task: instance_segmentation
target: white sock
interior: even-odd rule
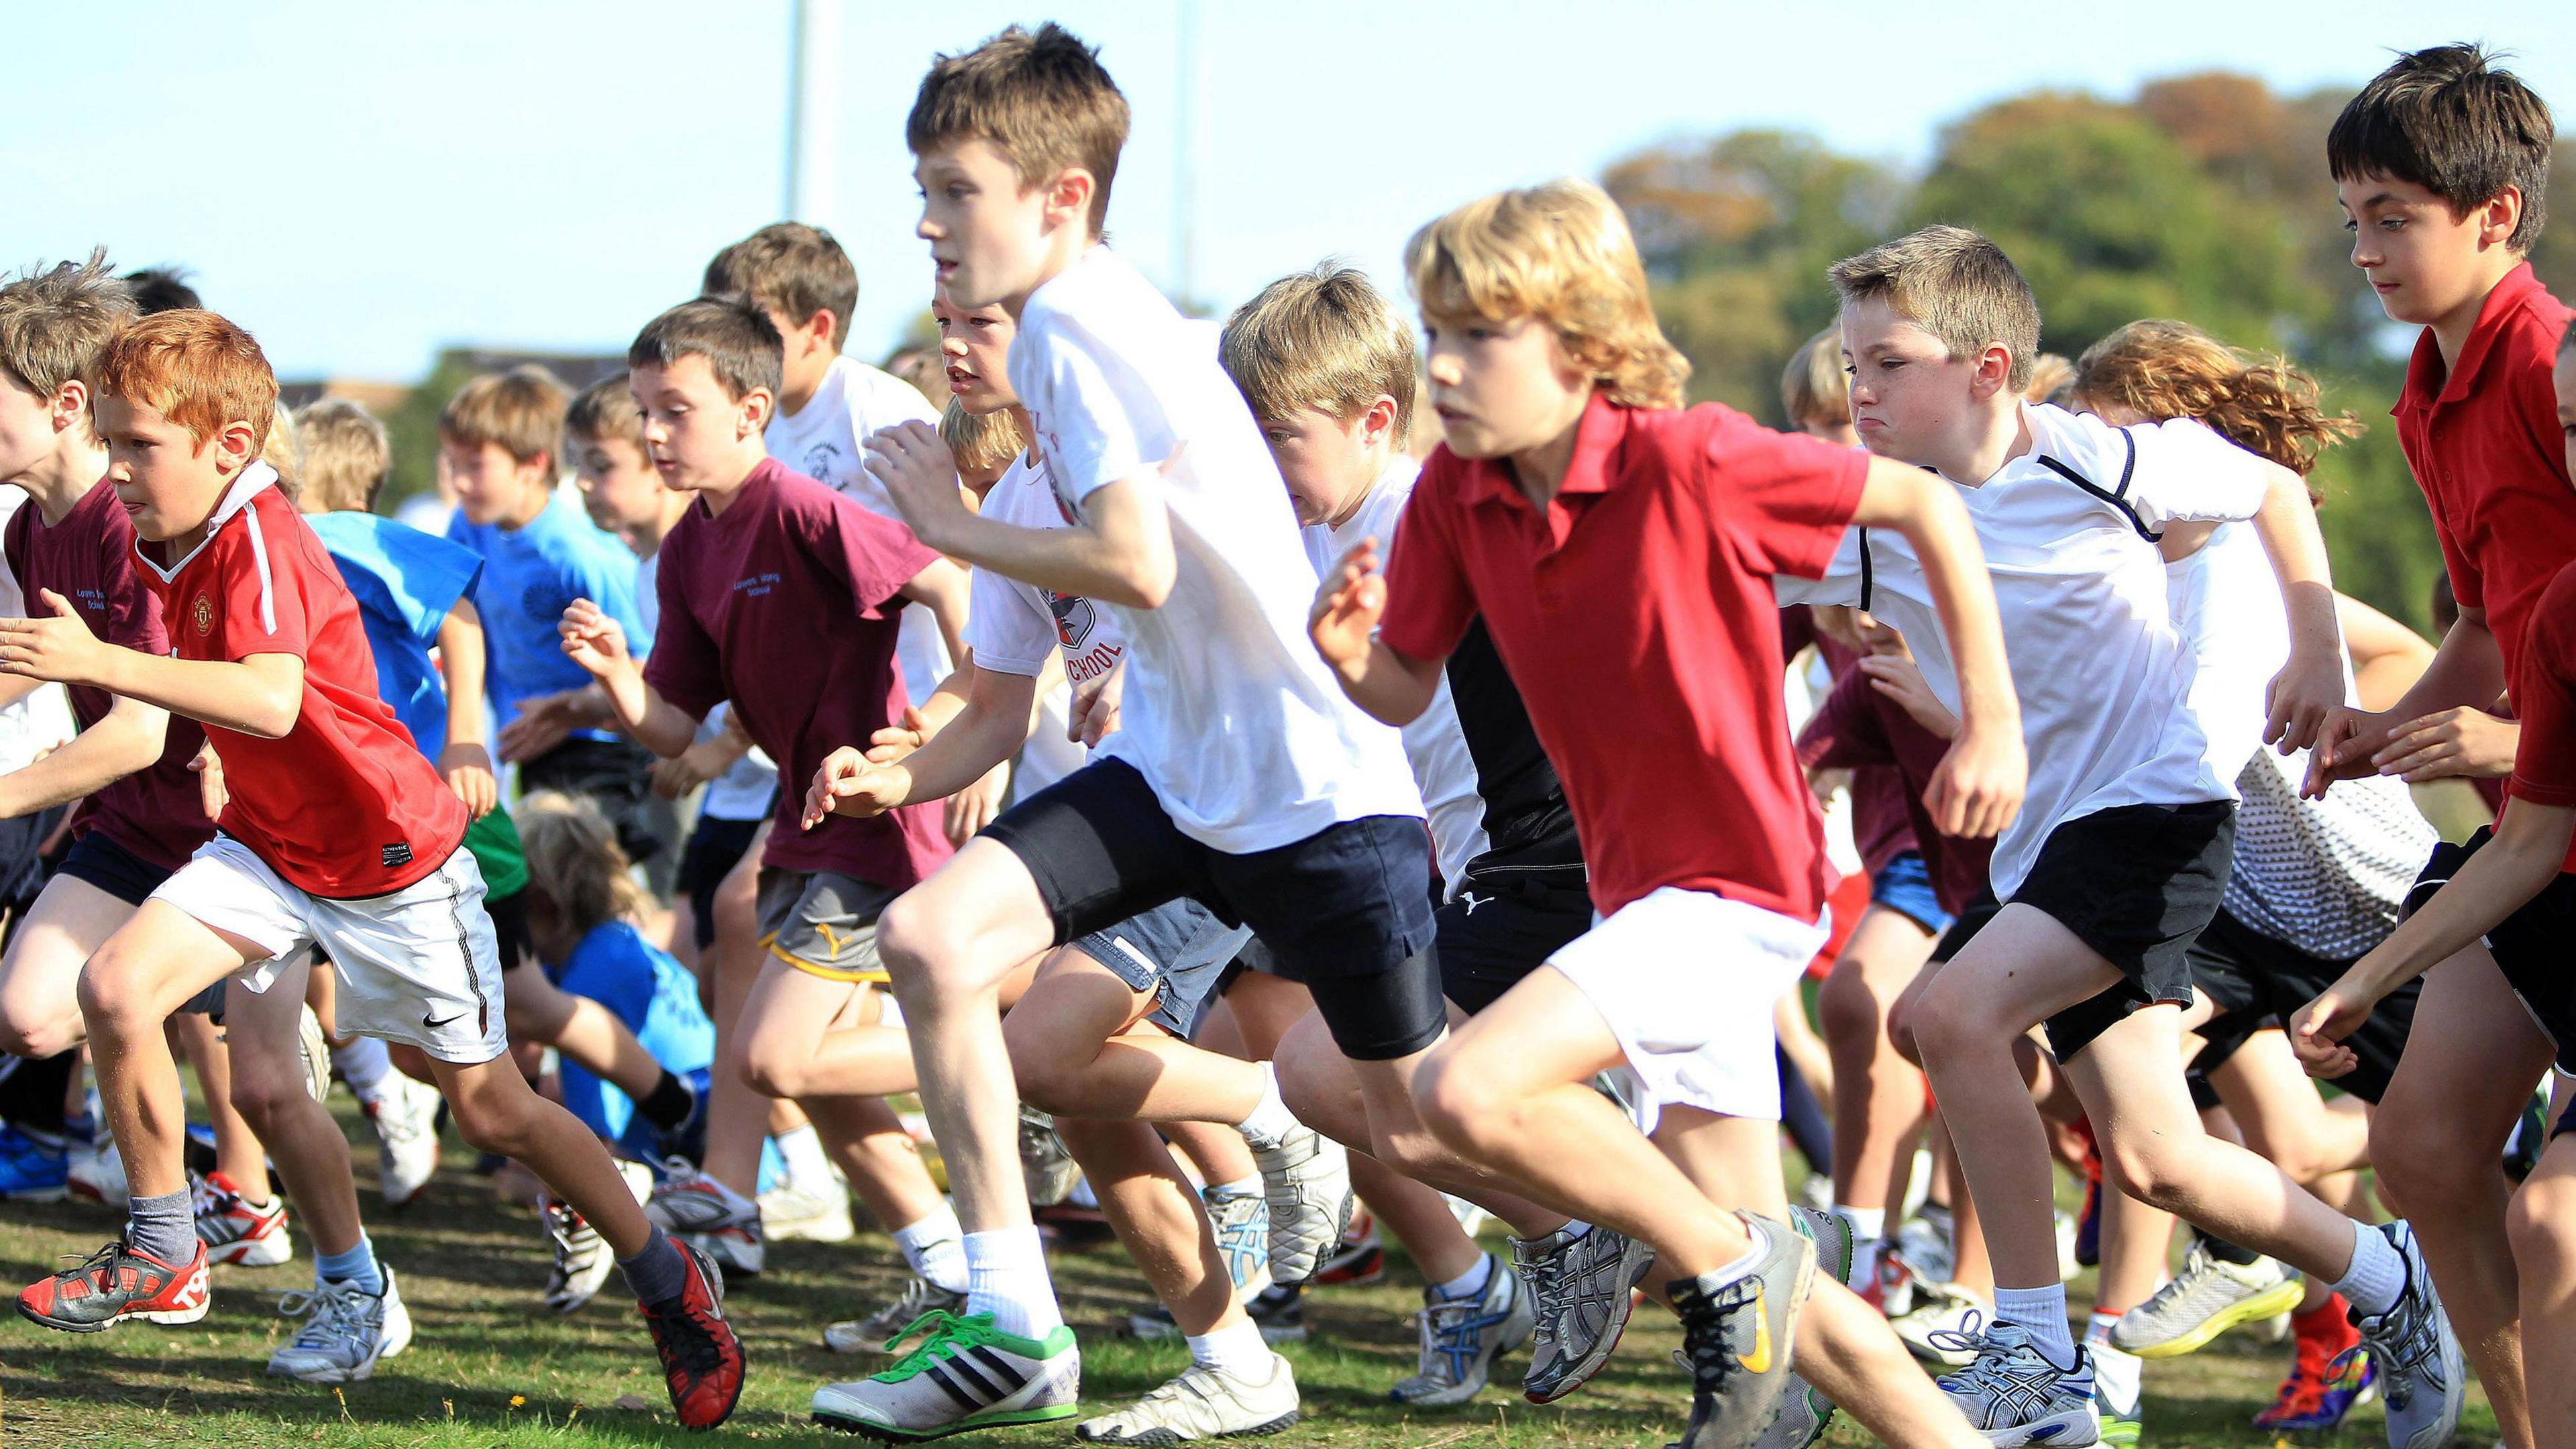
[[[1186,1336],[1186,1342],[1195,1365],[1235,1377],[1267,1382],[1275,1355],[1261,1335],[1259,1327],[1247,1318],[1229,1328],[1219,1328],[1206,1335]]]
[[[331,1051],[332,1063],[362,1103],[371,1103],[379,1099],[382,1081],[392,1070],[389,1054],[384,1043],[374,1038],[361,1037]]]
[[[2358,1313],[2369,1315],[2385,1314],[2396,1302],[2406,1287],[2407,1267],[2404,1257],[2376,1227],[2356,1221],[2353,1225],[2355,1242],[2349,1266],[2344,1277],[2330,1284],[2333,1291],[2341,1293]]]
[[[791,1180],[807,1188],[826,1187],[832,1183],[831,1166],[816,1129],[809,1123],[774,1139],[786,1164]]]
[[[1480,1254],[1475,1264],[1468,1270],[1457,1277],[1436,1285],[1436,1290],[1442,1298],[1450,1300],[1466,1299],[1482,1293],[1489,1283],[1496,1260],[1492,1254]]]
[[[969,1284],[962,1228],[952,1208],[943,1203],[937,1211],[906,1227],[897,1229],[892,1237],[915,1274],[950,1292],[964,1292]]]
[[[1210,1193],[1257,1196],[1264,1192],[1264,1182],[1257,1172],[1251,1176],[1224,1183],[1212,1185],[1205,1190]]]
[[[997,1331],[1023,1338],[1042,1338],[1064,1324],[1044,1256],[1043,1242],[1035,1225],[964,1234],[963,1243],[968,1275],[967,1314],[992,1313]]]
[[[1257,1151],[1276,1148],[1285,1137],[1300,1125],[1283,1102],[1272,1063],[1257,1063],[1263,1075],[1263,1094],[1258,1104],[1238,1126],[1249,1145]]]
[[[1769,1244],[1768,1233],[1760,1223],[1745,1218],[1744,1224],[1752,1238],[1751,1250],[1740,1259],[1698,1276],[1703,1283],[1720,1284],[1732,1282],[1750,1273],[1767,1251]]]
[[[2052,1284],[2038,1289],[1996,1289],[1996,1318],[2024,1328],[2049,1361],[2060,1368],[2072,1368],[2076,1352],[2068,1324],[2066,1292],[2063,1284]]]
[[[2085,1339],[2085,1347],[2092,1361],[2100,1400],[2125,1415],[2135,1415],[2139,1403],[2143,1363],[2139,1357],[2110,1347],[2110,1333],[2122,1315],[2097,1310],[2091,1315]]]
[[[1831,1211],[1847,1225],[1853,1246],[1849,1270],[1844,1285],[1856,1291],[1875,1280],[1880,1241],[1884,1236],[1886,1212],[1884,1208],[1869,1209],[1836,1204]]]

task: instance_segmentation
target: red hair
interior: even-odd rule
[[[143,318],[122,329],[108,344],[98,366],[97,393],[149,408],[187,428],[198,450],[229,424],[245,423],[259,441],[269,437],[279,392],[275,376],[259,345],[245,330],[214,312],[196,309],[179,309]]]

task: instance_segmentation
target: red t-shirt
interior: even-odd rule
[[[95,636],[120,646],[155,654],[169,652],[160,606],[133,566],[135,531],[113,488],[102,481],[81,497],[57,524],[47,525],[32,502],[12,517],[5,536],[6,557],[21,585],[30,615],[51,616],[38,591],[49,589],[71,601]],[[72,817],[75,833],[96,831],[139,859],[173,872],[213,835],[215,825],[206,817],[198,777],[188,769],[204,738],[196,721],[170,716],[161,758],[146,769],[110,783],[81,802]],[[68,691],[76,722],[85,730],[109,713],[115,697],[104,689],[77,685]]]
[[[2576,806],[2576,562],[2569,562],[2545,588],[2531,616],[2522,655],[2523,671],[2513,687],[2522,725],[2511,782],[2512,797],[2558,808]]]
[[[1499,460],[1464,460],[1441,447],[1423,468],[1394,550],[1381,637],[1396,652],[1418,659],[1445,657],[1480,611],[1563,783],[1590,871],[1593,902],[1604,915],[1665,885],[1708,891],[1812,922],[1832,884],[1817,816],[1792,751],[1783,698],[1776,574],[1822,575],[1859,501],[1868,455],[1773,431],[1715,403],[1684,410],[1633,410],[1595,398],[1584,413],[1561,491],[1542,509],[1526,501]]]
[[[1988,886],[1994,839],[1950,838],[1939,833],[1922,798],[1950,742],[1932,734],[1874,686],[1868,676],[1854,668],[1839,675],[1835,687],[1798,735],[1798,755],[1807,768],[1850,768],[1856,781],[1866,772],[1894,778],[1897,806],[1906,817],[1908,848],[1920,849],[1941,907],[1955,915]]]
[[[274,485],[274,474],[260,466],[238,479],[217,509],[208,537],[168,570],[155,557],[166,545],[138,542],[139,571],[160,598],[176,658],[237,663],[254,655],[291,654],[305,661],[301,705],[291,732],[269,740],[211,724],[205,730],[223,764],[230,800],[218,824],[294,886],[314,896],[349,900],[394,893],[430,875],[457,849],[469,821],[466,811],[378,694],[376,673],[358,607],[323,545]]]
[[[806,791],[826,754],[841,746],[865,747],[875,732],[901,717],[909,699],[894,659],[904,586],[938,557],[899,523],[880,517],[773,459],[761,462],[722,515],[696,502],[663,541],[658,554],[660,618],[644,677],[668,702],[697,718],[728,699],[747,733],[779,765],[779,799],[764,864],[792,871],[833,871],[895,890],[909,889],[950,855],[937,804],[925,803],[866,820],[834,815],[809,832],[798,828]]]

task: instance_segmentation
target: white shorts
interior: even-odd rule
[[[269,989],[285,961],[310,944],[327,954],[337,975],[336,1025],[339,1032],[414,1045],[437,1060],[469,1065],[490,1061],[507,1051],[501,976],[493,928],[484,908],[485,886],[477,864],[461,846],[433,873],[401,891],[377,897],[347,900],[312,897],[286,881],[240,841],[219,833],[151,895],[210,928],[247,940],[270,954],[234,977],[256,993]]]
[[[1829,938],[1825,922],[1810,923],[1710,893],[1666,886],[1624,906],[1551,956],[1547,964],[1572,981],[1614,1031],[1628,1063],[1608,1076],[1642,1132],[1652,1133],[1665,1106],[1680,1105],[1728,1116],[1777,1120],[1780,1114],[1773,1008]]]

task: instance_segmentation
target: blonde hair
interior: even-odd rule
[[[578,936],[606,923],[633,915],[647,902],[643,890],[630,875],[630,861],[601,809],[590,799],[541,790],[525,797],[514,815],[527,865],[530,895],[551,908],[568,931]]]
[[[324,398],[307,405],[296,414],[303,455],[306,499],[321,511],[370,511],[390,469],[390,444],[385,426],[360,404],[350,399]]]
[[[68,382],[91,382],[102,354],[119,329],[137,316],[129,289],[112,274],[102,247],[84,263],[62,262],[47,270],[30,270],[0,287],[0,374],[13,378],[29,391],[49,400]]]
[[[2350,412],[2328,414],[2322,407],[2316,382],[2280,357],[2255,356],[2227,346],[2194,326],[2169,319],[2128,323],[2086,350],[2075,365],[2073,395],[2085,407],[2115,406],[2153,420],[2195,418],[2237,445],[2308,477],[2323,449],[2366,430]]]
[[[2034,360],[2031,376],[2021,391],[2025,401],[2036,403],[2058,403],[2062,395],[2070,395],[2076,374],[2075,364],[2061,353],[2042,353]]]
[[[551,372],[536,364],[525,364],[501,373],[482,374],[470,380],[448,400],[437,422],[440,440],[472,447],[496,443],[522,466],[544,458],[552,465],[560,462],[556,455],[567,406],[567,391]]]
[[[1849,380],[1842,364],[1839,329],[1829,327],[1809,338],[1790,358],[1783,371],[1780,387],[1784,412],[1791,427],[1802,429],[1815,422],[1828,421],[1848,426],[1851,422]]]
[[[1309,407],[1347,423],[1384,395],[1395,402],[1394,435],[1404,437],[1411,425],[1419,363],[1411,328],[1362,270],[1328,263],[1274,281],[1231,314],[1220,336],[1219,359],[1258,419],[1275,420]]]
[[[1530,315],[1549,325],[1568,360],[1588,373],[1610,401],[1639,409],[1680,407],[1690,364],[1662,335],[1654,315],[1644,270],[1624,216],[1608,195],[1588,182],[1565,179],[1496,194],[1463,205],[1417,231],[1407,244],[1405,267],[1424,315],[1436,323]]]
[[[1004,407],[985,414],[969,413],[953,395],[947,402],[938,424],[938,434],[951,452],[961,474],[996,474],[1007,468],[1027,443],[1010,409]]]
[[[291,410],[282,406],[273,408],[269,428],[263,443],[259,460],[269,464],[278,474],[277,488],[291,501],[301,501],[304,476],[303,450]]]
[[[1869,298],[1883,298],[1891,308],[1938,338],[1954,359],[1972,360],[1992,346],[2003,346],[2011,359],[2006,385],[2017,395],[2029,386],[2039,347],[2042,317],[2029,285],[2002,249],[1985,236],[1965,228],[1934,224],[1833,264],[1827,274],[1844,307]]]

